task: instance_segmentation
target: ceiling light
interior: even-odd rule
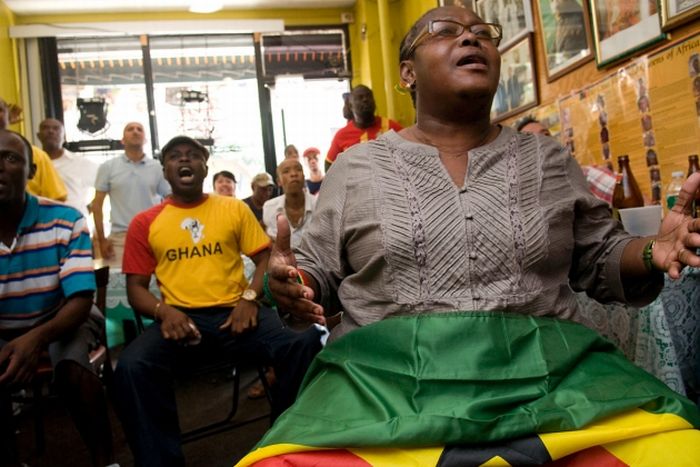
[[[223,4],[222,1],[216,0],[193,0],[188,10],[193,13],[198,13],[205,14],[217,12],[223,8]]]

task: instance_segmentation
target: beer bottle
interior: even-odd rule
[[[643,196],[629,165],[629,158],[626,154],[618,157],[619,173],[620,177],[615,189],[613,197],[613,207],[617,209],[621,209],[637,207],[642,207],[644,204]]]
[[[694,173],[700,171],[700,166],[698,160],[698,154],[688,155],[689,165],[687,176],[689,176],[688,177]]]
[[[697,154],[693,154],[688,157],[689,162],[689,166],[687,176],[689,177],[696,172],[700,172],[700,167]],[[695,195],[694,203],[693,208],[693,217],[700,218],[700,190],[698,190]]]

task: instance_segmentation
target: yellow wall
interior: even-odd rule
[[[353,85],[364,84],[372,88],[377,103],[378,113],[397,120],[404,126],[410,125],[414,119],[414,113],[410,97],[406,94],[401,94],[394,90],[395,115],[387,115],[387,97],[383,81],[387,78],[393,87],[399,83],[398,51],[400,43],[406,33],[418,17],[438,4],[435,0],[389,0],[389,20],[387,24],[391,55],[390,76],[385,76],[383,67],[380,40],[380,25],[377,0],[358,0],[355,7],[355,23],[351,35],[351,47],[353,58]],[[366,33],[362,34],[363,25],[366,25]]]
[[[15,16],[6,6],[2,0],[0,0],[0,64],[2,64],[2,71],[0,74],[0,96],[7,102],[15,104],[19,102],[17,57],[15,42],[9,38],[9,27],[15,23]]]

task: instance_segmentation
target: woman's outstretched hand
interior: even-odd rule
[[[267,272],[268,276],[268,286],[280,310],[286,311],[301,319],[323,325],[326,324],[323,307],[313,301],[315,293],[312,287],[297,282],[298,273],[296,259],[290,247],[290,229],[287,219],[280,214],[277,218],[277,236],[270,255]]]
[[[671,278],[675,279],[679,278],[682,270],[686,265],[700,268],[700,258],[697,254],[697,250],[700,246],[700,218],[693,219],[693,202],[695,198],[695,194],[700,187],[700,173],[693,173],[685,182],[673,208],[665,216],[657,237],[657,242],[653,252],[653,262],[656,267],[666,271]]]

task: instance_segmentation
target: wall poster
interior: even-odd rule
[[[700,153],[700,34],[652,54],[638,59],[604,79],[559,100],[561,119],[561,141],[570,148],[575,158],[583,165],[606,165],[617,171],[617,156],[629,155],[632,169],[648,202],[663,198],[663,190],[670,180],[672,170],[688,171],[688,155]]]

